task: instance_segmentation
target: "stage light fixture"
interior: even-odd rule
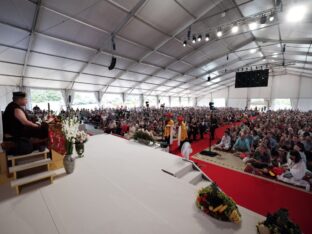
[[[216,37],[221,37],[223,33],[222,32],[221,28],[219,28],[216,34],[218,36]]]
[[[283,44],[283,50],[282,48],[283,54],[286,50],[286,44]]]
[[[200,34],[197,38],[197,41],[200,42],[201,42],[202,38],[202,36]]]
[[[288,11],[286,15],[286,18],[288,22],[295,23],[303,20],[304,17],[307,12],[307,7],[303,5],[293,5]]]
[[[193,35],[192,42],[194,45],[196,43],[196,39],[195,35]]]
[[[267,19],[266,15],[262,15],[260,19],[260,24],[263,25],[266,23]]]
[[[276,58],[278,55],[277,51],[276,53],[275,51],[272,56],[274,58]]]
[[[239,29],[238,25],[236,24],[234,25],[233,25],[231,30],[233,34],[234,33],[237,33]]]
[[[209,34],[206,34],[205,36],[205,40],[207,43],[210,39],[210,38]]]
[[[248,25],[250,30],[254,30],[257,29],[258,25],[256,22],[250,22],[252,23],[248,23],[250,24]]]
[[[252,54],[256,52],[256,49],[254,48],[252,49],[250,49],[250,53]]]
[[[275,17],[273,13],[272,12],[269,18],[269,21],[272,22],[274,21]]]
[[[109,70],[113,70],[115,67],[117,61],[116,57],[112,56],[111,61],[111,62],[108,68]]]
[[[211,79],[210,74],[207,79],[208,83]]]
[[[186,39],[183,43],[183,47],[186,47],[187,43]]]

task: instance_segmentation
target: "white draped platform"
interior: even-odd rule
[[[175,164],[181,159],[164,152],[131,142],[109,135],[98,135],[90,138],[86,146],[86,157],[76,161],[76,171],[71,175],[58,177],[53,184],[25,192],[18,196],[0,200],[0,234],[54,234],[58,233],[67,234],[112,234],[116,233],[147,234],[151,233],[164,234],[200,233],[211,234],[242,233],[249,234],[256,233],[256,225],[263,217],[242,207],[238,207],[242,214],[242,225],[237,225],[216,220],[204,214],[195,207],[195,201],[197,190],[195,186],[162,172],[161,169]]]

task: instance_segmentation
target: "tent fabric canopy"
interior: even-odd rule
[[[275,0],[196,0],[192,1],[182,0],[80,0],[78,5],[76,0],[1,0],[0,8],[0,86],[13,86],[61,89],[66,91],[67,95],[73,90],[98,92],[97,97],[99,101],[104,93],[116,93],[192,97],[199,97],[234,84],[236,70],[246,67],[270,64],[270,72],[274,75],[292,74],[298,76],[312,77],[311,43],[312,33],[312,12],[308,12],[303,22],[291,26],[285,19],[287,11],[291,6],[292,0],[283,0],[284,10],[277,13],[275,22],[250,31],[247,25],[241,25],[238,33],[224,32],[224,36],[218,38],[214,37],[208,42],[192,43],[188,41],[187,46],[183,47],[190,25],[193,34],[204,36],[204,31],[214,35],[216,29],[251,17],[262,12],[276,11]],[[117,58],[116,69],[108,70],[113,55]],[[112,50],[112,35],[114,35],[117,50]],[[311,1],[301,1],[311,10],[312,6]],[[211,76],[211,82],[207,82],[207,76]],[[286,49],[284,53],[282,52],[284,44]],[[255,53],[249,53],[253,48]]]

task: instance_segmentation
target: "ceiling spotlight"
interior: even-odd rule
[[[272,22],[274,21],[275,17],[274,18],[274,13],[271,13],[270,18],[269,16],[269,21]]]
[[[210,39],[210,38],[209,34],[206,34],[205,36],[205,40],[207,43]]]
[[[194,34],[192,38],[192,43],[195,44],[196,42],[196,38]]]
[[[183,43],[183,47],[186,47],[187,43],[186,39]]]
[[[260,24],[263,25],[266,23],[267,19],[266,15],[262,15],[260,19]]]
[[[276,58],[278,55],[278,53],[274,52],[272,56],[274,58]]]
[[[249,23],[249,28],[250,30],[254,30],[257,29],[258,24],[256,22],[253,22]]]
[[[256,49],[254,48],[252,49],[250,49],[250,53],[252,54],[256,52]]]
[[[197,39],[198,43],[199,42],[202,40],[202,36],[200,34]]]
[[[222,35],[222,33],[221,28],[219,28],[216,34],[218,36],[216,37],[221,37]]]
[[[293,23],[301,21],[304,17],[307,11],[307,10],[306,6],[302,5],[294,5],[296,6],[292,6],[287,13],[286,16],[288,22],[292,22]]]
[[[238,25],[234,24],[236,25],[233,25],[232,30],[231,28],[232,33],[237,33],[239,28],[238,29]]]

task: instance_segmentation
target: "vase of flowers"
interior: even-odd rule
[[[75,117],[68,117],[62,121],[62,130],[64,134],[66,141],[66,151],[65,155],[63,159],[64,168],[67,174],[72,174],[75,168],[75,159],[72,157],[73,153],[73,148],[75,143],[76,137],[78,131],[79,123],[78,119]]]
[[[137,141],[142,144],[149,145],[152,143],[153,145],[155,142],[155,140],[150,132],[143,129],[140,129],[136,131],[133,136],[133,139]]]
[[[88,135],[83,131],[78,131],[76,136],[75,143],[75,147],[78,157],[79,158],[85,157],[84,156],[84,145],[87,141],[88,139]]]

